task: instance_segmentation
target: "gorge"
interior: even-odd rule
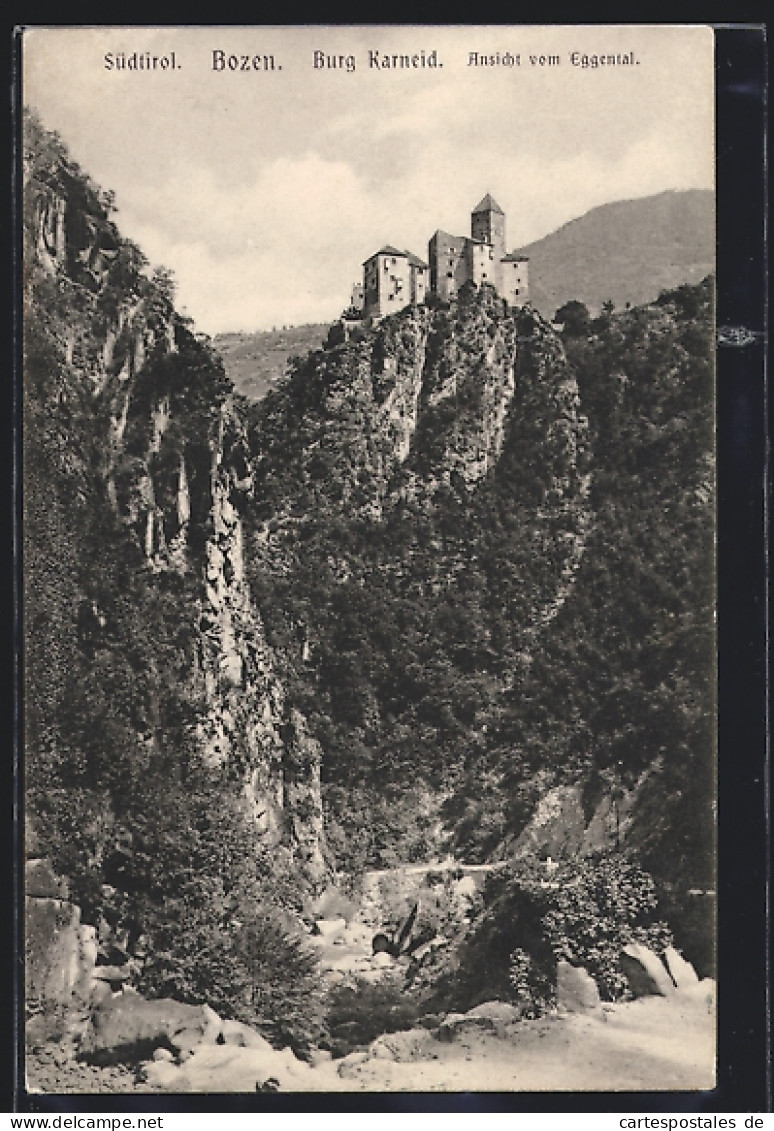
[[[557,962],[590,968],[608,1002],[633,993],[620,956],[634,942],[666,954],[675,943],[704,979],[713,977],[714,731],[712,281],[676,286],[651,304],[551,321],[531,306],[512,311],[490,288],[467,285],[452,302],[431,299],[371,325],[333,324],[323,345],[300,358],[259,402],[237,394],[212,343],[175,309],[173,280],[119,233],[112,198],[73,163],[61,141],[30,116],[24,139],[24,469],[25,784],[31,937],[71,938],[71,950],[32,950],[27,962],[30,1047],[70,1041],[74,1057],[89,1050],[89,1026],[112,994],[207,1007],[301,1057],[345,1048],[340,987],[338,1031],[332,1032],[333,1000],[308,937],[332,918],[361,924],[368,874],[438,867],[412,930],[443,942],[405,973],[420,1005],[408,1020],[475,1009],[494,997],[534,1021],[555,1003]],[[442,877],[449,862],[494,869],[493,881],[460,902]],[[398,931],[407,911],[405,889],[383,903],[378,926]],[[86,992],[60,965],[93,952]],[[330,914],[324,900],[348,902],[346,915]],[[583,894],[578,910],[563,899],[573,886]],[[545,886],[555,863],[563,886]]]

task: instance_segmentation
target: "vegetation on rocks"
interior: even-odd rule
[[[96,925],[103,958],[116,949],[137,956],[136,986],[155,996],[173,993],[183,1001],[210,1000],[227,1015],[257,1022],[281,1039],[303,1048],[319,1033],[319,985],[314,964],[282,916],[300,910],[307,889],[285,853],[265,841],[232,763],[213,768],[203,757],[199,731],[206,707],[199,657],[205,543],[211,535],[212,465],[230,386],[210,345],[173,310],[170,278],[150,271],[139,249],[119,236],[103,196],[69,159],[63,145],[30,117],[24,139],[27,182],[24,378],[25,800],[36,851],[66,877],[84,923]],[[42,252],[51,214],[65,217],[59,243]]]
[[[536,1017],[556,1002],[557,962],[561,959],[585,968],[593,977],[604,999],[615,1000],[627,997],[630,988],[620,962],[621,950],[630,942],[640,942],[659,955],[673,942],[668,927],[660,917],[653,877],[624,856],[618,854],[563,863],[549,872],[540,864],[505,865],[491,874],[482,892],[482,908],[452,947],[440,952],[416,972],[414,981],[430,1008],[468,1009],[484,1001],[498,999],[518,1005],[525,1017]]]

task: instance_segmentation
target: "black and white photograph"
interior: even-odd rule
[[[743,328],[716,326],[715,33],[705,25],[373,25],[30,27],[22,36],[23,323],[24,1087],[30,1095],[349,1093],[693,1093],[716,1086],[717,907],[716,344],[744,349]]]

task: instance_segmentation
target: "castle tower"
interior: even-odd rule
[[[505,222],[505,215],[503,211],[491,195],[487,193],[472,212],[471,217],[471,236],[473,241],[491,245],[494,252],[495,277],[493,281],[499,292],[501,284],[500,264],[506,253]]]

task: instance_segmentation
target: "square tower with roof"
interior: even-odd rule
[[[474,243],[489,245],[493,251],[493,260],[495,276],[494,285],[500,292],[501,277],[500,264],[506,254],[505,213],[488,192],[471,213],[471,236]]]

